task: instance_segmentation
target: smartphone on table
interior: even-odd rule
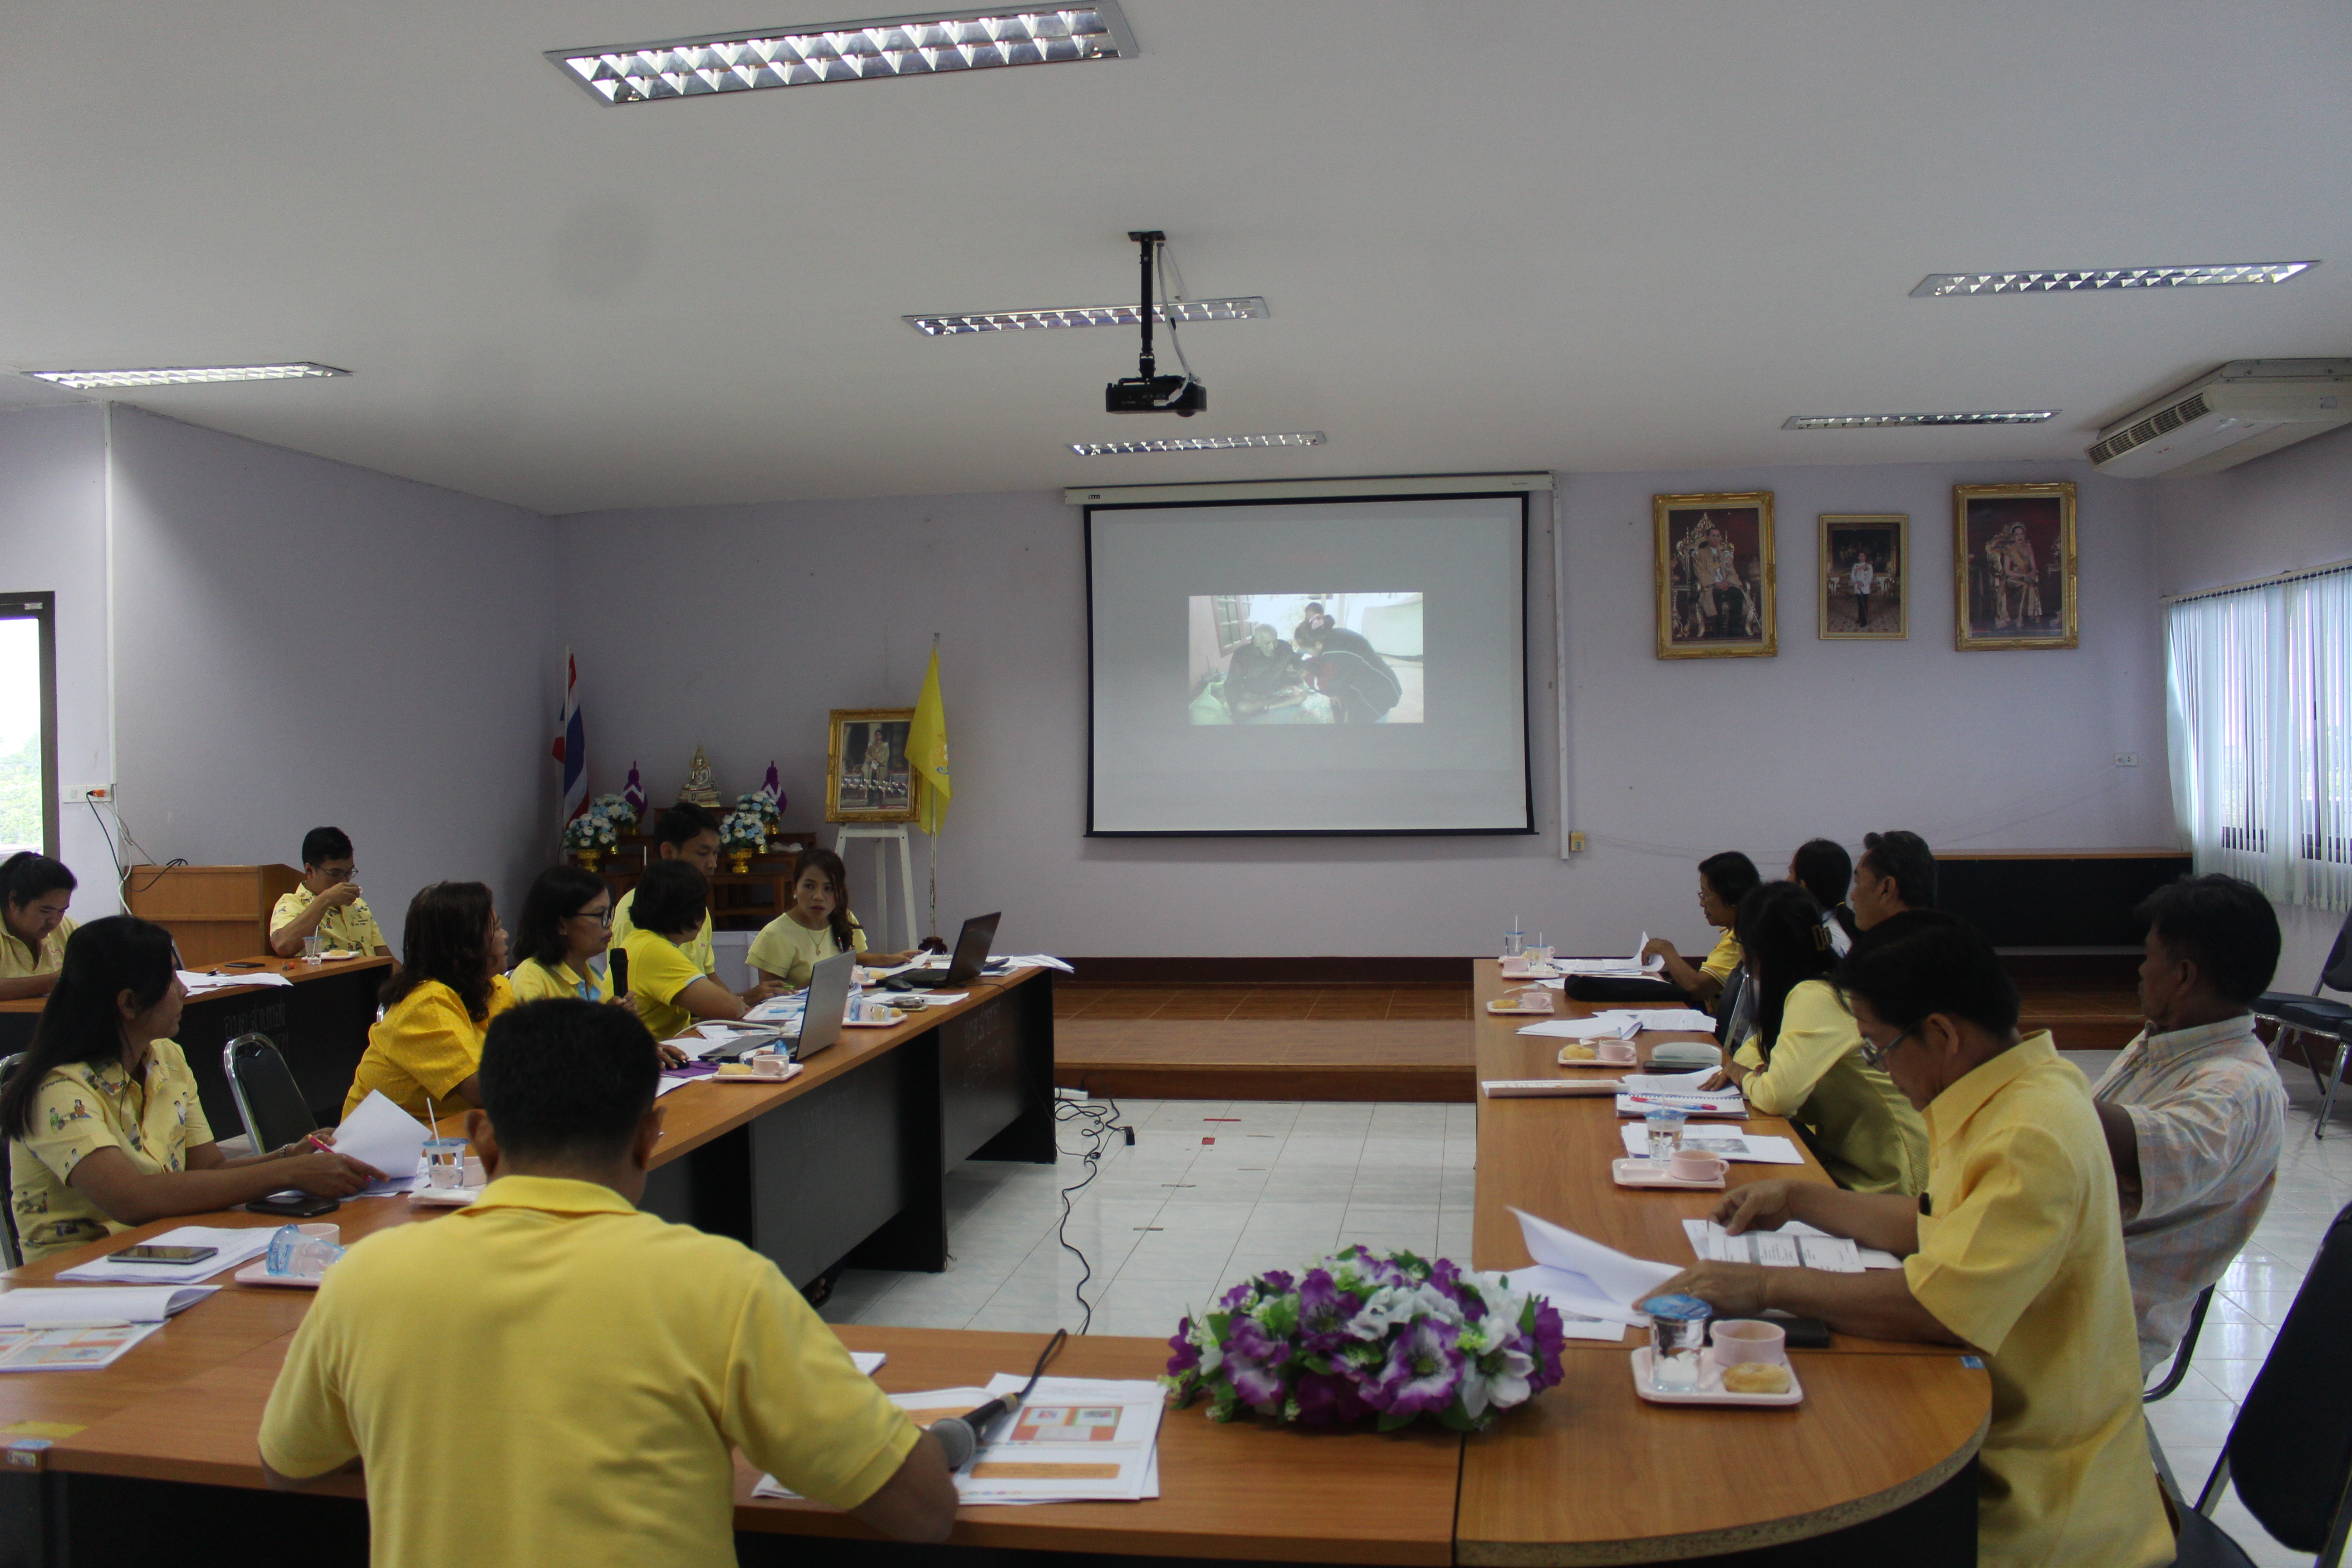
[[[182,1266],[204,1261],[218,1255],[216,1247],[139,1244],[122,1249],[110,1256],[110,1261],[144,1264]]]
[[[249,1202],[242,1206],[248,1212],[299,1218],[314,1216],[336,1211],[340,1206],[339,1200],[296,1190],[283,1190]]]

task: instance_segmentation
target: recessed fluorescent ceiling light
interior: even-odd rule
[[[742,31],[663,41],[546,51],[546,57],[600,101],[615,104],[824,83],[1135,56],[1139,49],[1116,5],[1101,0],[1094,5],[1064,10],[959,10],[845,22],[793,31]]]
[[[25,373],[31,376],[78,390],[87,391],[150,386],[347,376],[348,371],[311,363],[250,365],[148,368],[144,369],[37,371]]]
[[[2059,409],[2031,411],[1998,411],[1832,416],[1800,416],[1788,417],[1781,428],[1790,430],[1950,426],[2015,425],[2037,424],[2052,419]]]
[[[2311,261],[2081,270],[2031,270],[1927,275],[1910,293],[1914,298],[2042,292],[2158,289],[2217,285],[2284,282],[2320,263]]]
[[[1069,443],[1071,451],[1081,456],[1124,455],[1257,447],[1307,447],[1326,443],[1324,432],[1303,432],[1158,438],[1099,443]]]
[[[1100,326],[1137,326],[1140,319],[1138,304],[1127,304],[1006,310],[961,314],[905,315],[901,320],[922,334],[935,337],[988,331]],[[1177,301],[1153,306],[1153,321],[1164,324],[1171,319],[1180,323],[1267,318],[1270,312],[1262,296]]]

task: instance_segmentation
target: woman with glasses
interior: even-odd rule
[[[508,976],[519,1004],[558,997],[605,1002],[613,1000],[606,968],[595,962],[608,949],[612,937],[611,893],[600,877],[574,866],[558,866],[541,872],[529,890],[519,920],[515,948],[523,957]]]
[[[1836,960],[1820,905],[1811,892],[1791,881],[1763,884],[1746,895],[1736,911],[1734,929],[1755,991],[1755,1030],[1740,1042],[1715,1082],[1738,1083],[1753,1110],[1795,1122],[1832,1180],[1853,1191],[1916,1196],[1927,1183],[1927,1140],[1924,1121],[1883,1068],[1866,1060],[1869,1049],[1852,1015],[1827,977]]]

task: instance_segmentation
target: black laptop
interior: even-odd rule
[[[981,975],[989,958],[995,931],[1001,919],[1001,911],[968,919],[962,926],[949,967],[942,973],[911,971],[890,977],[885,985],[890,989],[955,989],[965,985]]]

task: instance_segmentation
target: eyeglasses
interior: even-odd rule
[[[613,920],[611,910],[609,906],[604,910],[594,911],[582,910],[576,911],[566,919],[593,919],[609,928]]]
[[[1911,1037],[1920,1026],[1916,1024],[1906,1027],[1884,1047],[1877,1047],[1865,1037],[1861,1040],[1860,1052],[1865,1064],[1874,1069],[1883,1068],[1885,1060],[1906,1039]]]

